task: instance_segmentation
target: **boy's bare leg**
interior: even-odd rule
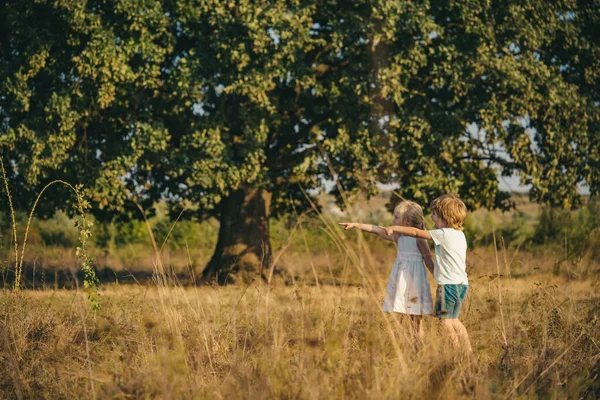
[[[465,327],[459,319],[442,319],[441,321],[443,329],[454,347],[463,351],[470,356],[473,352],[469,337]]]
[[[445,334],[449,339],[451,343],[455,348],[459,348],[459,339],[456,331],[455,330],[453,321],[455,321],[455,319],[441,319],[441,325],[443,330]]]
[[[460,344],[459,345],[466,354],[471,355],[473,352],[469,337],[466,329],[462,323],[459,319],[451,319],[453,327],[457,337]]]

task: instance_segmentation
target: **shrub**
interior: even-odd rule
[[[70,219],[63,211],[57,211],[52,218],[45,220],[37,220],[34,224],[33,231],[38,231],[39,235],[47,246],[54,246],[75,247],[78,242],[78,231],[74,224],[74,220]],[[31,229],[28,235],[32,235]]]

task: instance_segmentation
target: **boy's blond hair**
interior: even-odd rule
[[[453,194],[446,194],[434,199],[431,205],[432,212],[434,212],[442,219],[447,222],[447,226],[454,229],[463,230],[463,224],[467,213],[467,209],[464,203]]]
[[[400,216],[400,224],[404,226],[408,226],[415,227],[419,229],[423,229],[424,223],[424,218],[423,211],[420,205],[414,202],[410,201],[402,201],[396,206],[394,210],[394,214],[398,213]]]

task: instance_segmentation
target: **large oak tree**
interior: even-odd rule
[[[166,1],[134,0],[85,2],[9,1],[2,4],[0,75],[1,152],[22,206],[27,206],[41,186],[55,177],[86,184],[99,216],[121,215],[136,202],[146,206],[165,198],[176,214],[185,202],[189,215],[217,216],[221,222],[218,244],[203,277],[221,282],[270,263],[269,217],[306,206],[302,189],[322,189],[324,177],[337,179],[332,191],[342,201],[341,187],[350,198],[360,191],[375,194],[378,182],[398,184],[402,194],[423,203],[444,192],[456,192],[472,207],[508,207],[508,194],[499,190],[497,174],[518,174],[534,200],[572,208],[582,201],[576,187],[585,183],[596,196],[600,187],[594,168],[598,167],[598,24],[598,0],[542,2],[436,1],[298,1],[272,2],[193,0]],[[65,204],[62,194],[45,203],[47,213]]]

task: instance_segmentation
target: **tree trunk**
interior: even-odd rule
[[[244,188],[233,191],[228,196],[222,200],[220,207],[220,224],[218,240],[215,251],[212,258],[204,270],[201,279],[206,282],[216,280],[220,285],[240,280],[247,282],[268,270],[271,260],[271,246],[269,236],[269,211],[271,199],[271,194],[265,190],[253,188]]]

